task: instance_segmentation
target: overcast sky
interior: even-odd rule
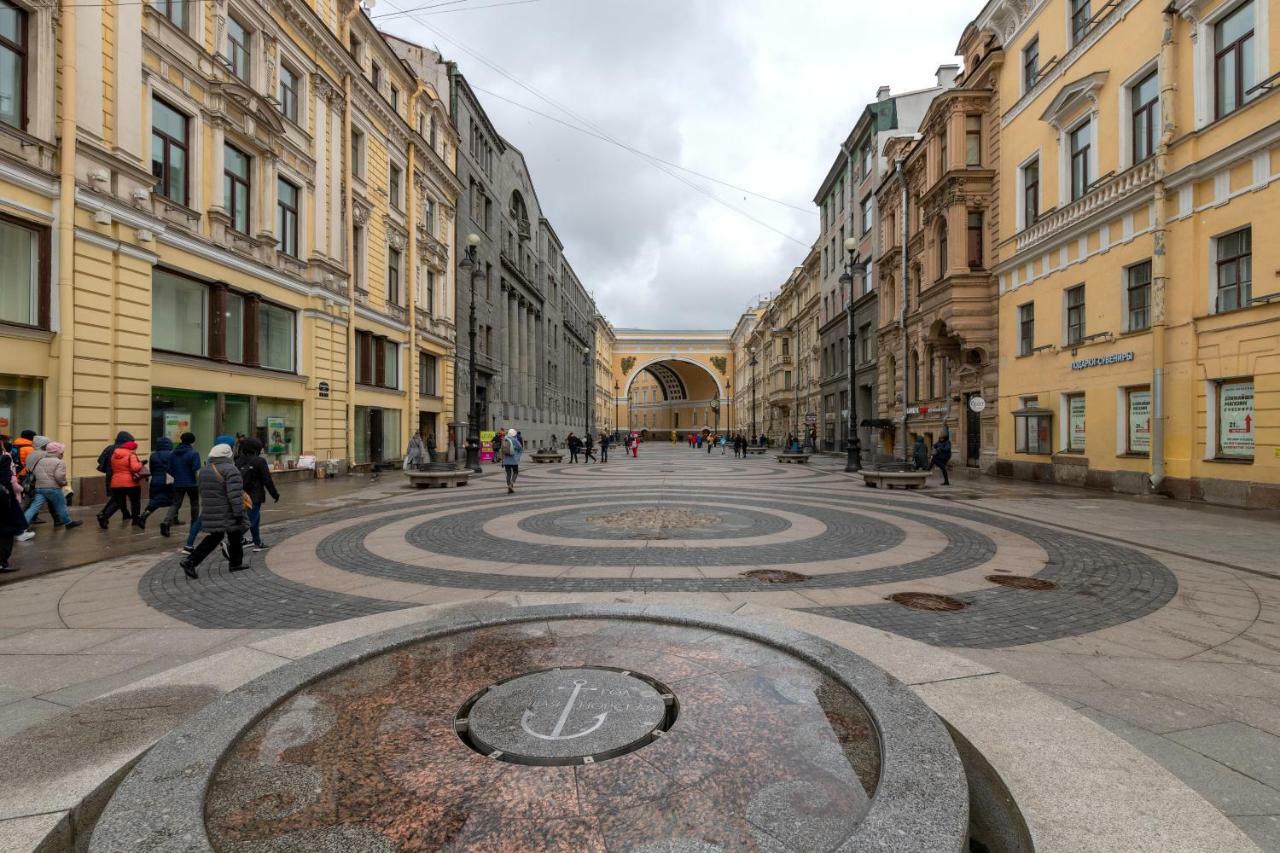
[[[544,211],[565,245],[566,255],[605,316],[616,327],[730,329],[753,299],[777,290],[817,236],[819,218],[811,200],[857,116],[882,83],[901,91],[931,86],[938,65],[950,62],[963,28],[981,9],[981,0],[914,0],[892,3],[845,0],[546,0],[480,8],[511,0],[379,0],[371,14],[380,27],[437,49],[458,62],[499,131],[524,153]],[[578,126],[589,123],[606,135],[659,158],[803,208],[798,211],[665,167],[720,201],[769,226],[744,217],[627,151],[504,101],[501,97]],[[442,5],[404,17],[397,10],[417,10],[430,3]],[[577,114],[569,115],[520,83]]]

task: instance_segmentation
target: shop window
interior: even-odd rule
[[[1076,345],[1082,342],[1085,336],[1085,285],[1081,284],[1067,290],[1064,295],[1066,324],[1066,342],[1068,346]]]
[[[250,82],[250,32],[247,26],[240,21],[234,16],[227,16],[227,41],[225,58],[228,68],[234,76],[246,83]]]
[[[281,177],[278,181],[277,194],[277,250],[292,257],[299,257],[298,234],[299,200],[299,188]]]
[[[1086,448],[1086,400],[1084,394],[1073,394],[1065,396],[1064,403],[1066,425],[1065,450],[1071,453],[1083,453]]]
[[[25,11],[7,0],[0,0],[0,122],[19,129],[26,129],[27,123],[28,42],[28,15]]]
[[[284,467],[298,458],[302,448],[302,421],[303,409],[301,401],[273,398],[259,397],[254,400],[255,417],[254,434],[263,445],[263,453],[279,467]]]
[[[50,274],[50,230],[45,227],[30,226],[19,220],[0,215],[0,256],[5,262],[0,266],[0,322],[42,328],[49,327]]]
[[[1070,199],[1074,201],[1084,196],[1092,183],[1090,164],[1092,136],[1092,121],[1086,121],[1070,132],[1069,137],[1070,169]]]
[[[156,179],[154,191],[182,205],[188,204],[188,140],[189,118],[159,98],[152,98],[152,174]]]
[[[1225,459],[1252,461],[1254,457],[1254,384],[1252,379],[1221,380],[1214,383],[1216,402],[1215,425],[1215,457]]]
[[[1033,398],[1024,401],[1023,408],[1013,412],[1015,432],[1015,453],[1047,455],[1052,453],[1051,446],[1052,412],[1046,409],[1037,408]]]
[[[1090,27],[1092,14],[1091,7],[1091,0],[1070,0],[1070,16],[1071,44],[1073,46],[1080,43],[1088,33]]]
[[[250,156],[228,143],[224,148],[224,204],[229,214],[231,227],[243,234],[248,234],[250,230]]]
[[[152,313],[153,348],[197,356],[207,356],[209,352],[209,287],[199,282],[157,267],[153,272]]]
[[[1152,415],[1152,394],[1150,388],[1145,386],[1140,388],[1129,388],[1124,390],[1125,416],[1125,433],[1124,452],[1129,455],[1146,455],[1150,454]]]
[[[965,116],[966,165],[970,167],[977,167],[981,165],[982,149],[981,140],[982,120],[980,115],[972,114]]]
[[[1125,300],[1126,331],[1137,331],[1150,327],[1150,299],[1152,266],[1150,260],[1126,268],[1125,273],[1126,281]]]
[[[1034,86],[1039,76],[1039,44],[1038,37],[1034,37],[1022,51],[1022,83],[1024,93],[1031,90]]]
[[[1255,82],[1256,74],[1256,61],[1255,16],[1254,1],[1250,0],[1240,6],[1215,25],[1213,29],[1215,118],[1220,118],[1236,110],[1243,104]]]
[[[419,394],[425,396],[439,396],[438,385],[438,360],[436,356],[425,352],[419,352]]]
[[[1157,72],[1153,71],[1130,88],[1132,151],[1132,163],[1137,164],[1154,155],[1158,132],[1159,88]]]
[[[0,434],[15,436],[25,429],[31,429],[40,434],[43,430],[43,380],[9,375],[0,375]]]
[[[1216,238],[1216,291],[1215,310],[1221,312],[1249,306],[1251,302],[1252,254],[1251,228],[1244,229]]]
[[[259,361],[262,367],[291,372],[295,370],[295,347],[296,329],[295,312],[269,303],[259,303],[257,323],[258,329],[258,349]]]
[[[244,363],[246,356],[244,342],[245,299],[242,295],[229,292],[224,295],[225,337],[224,353],[228,362],[239,363]]]
[[[299,119],[299,78],[296,72],[287,64],[281,63],[279,70],[278,99],[281,113],[292,122],[297,123]]]

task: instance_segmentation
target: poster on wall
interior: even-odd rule
[[[267,452],[273,454],[284,454],[287,449],[287,443],[285,439],[285,419],[281,417],[268,416],[266,420],[267,432]]]
[[[1082,394],[1069,398],[1068,437],[1068,449],[1075,451],[1084,451],[1086,446],[1085,398]]]
[[[10,406],[0,406],[0,434],[12,435],[12,417]]]
[[[1128,453],[1150,453],[1151,425],[1151,414],[1152,396],[1150,390],[1130,391],[1128,395]]]
[[[164,435],[176,444],[180,442],[180,436],[185,432],[190,431],[191,423],[191,417],[190,413],[171,411],[164,414]]]
[[[494,438],[496,433],[493,431],[481,431],[480,436],[481,441],[480,450],[480,460],[481,464],[490,463],[494,463]]]
[[[1254,454],[1254,388],[1252,382],[1235,382],[1220,384],[1218,397],[1219,417],[1219,447],[1221,455],[1236,458],[1252,458]]]

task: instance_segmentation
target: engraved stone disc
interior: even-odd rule
[[[562,765],[589,764],[640,749],[669,729],[675,718],[676,704],[669,690],[646,676],[611,668],[579,667],[542,670],[495,683],[474,696],[463,706],[454,722],[460,737],[479,752],[504,761],[533,765]]]

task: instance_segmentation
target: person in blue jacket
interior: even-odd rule
[[[149,476],[148,483],[148,502],[143,512],[134,518],[133,524],[140,529],[145,529],[147,519],[156,509],[172,506],[173,500],[171,469],[173,450],[172,442],[166,435],[155,439],[154,450],[148,458],[147,468]]]
[[[199,514],[199,494],[197,484],[197,476],[202,464],[199,452],[194,447],[196,436],[190,432],[184,432],[180,437],[180,444],[171,451],[169,470],[172,480],[170,487],[172,498],[169,511],[160,528],[162,536],[169,537],[171,528],[179,522],[179,513],[184,499],[189,499],[191,523],[195,522]]]

